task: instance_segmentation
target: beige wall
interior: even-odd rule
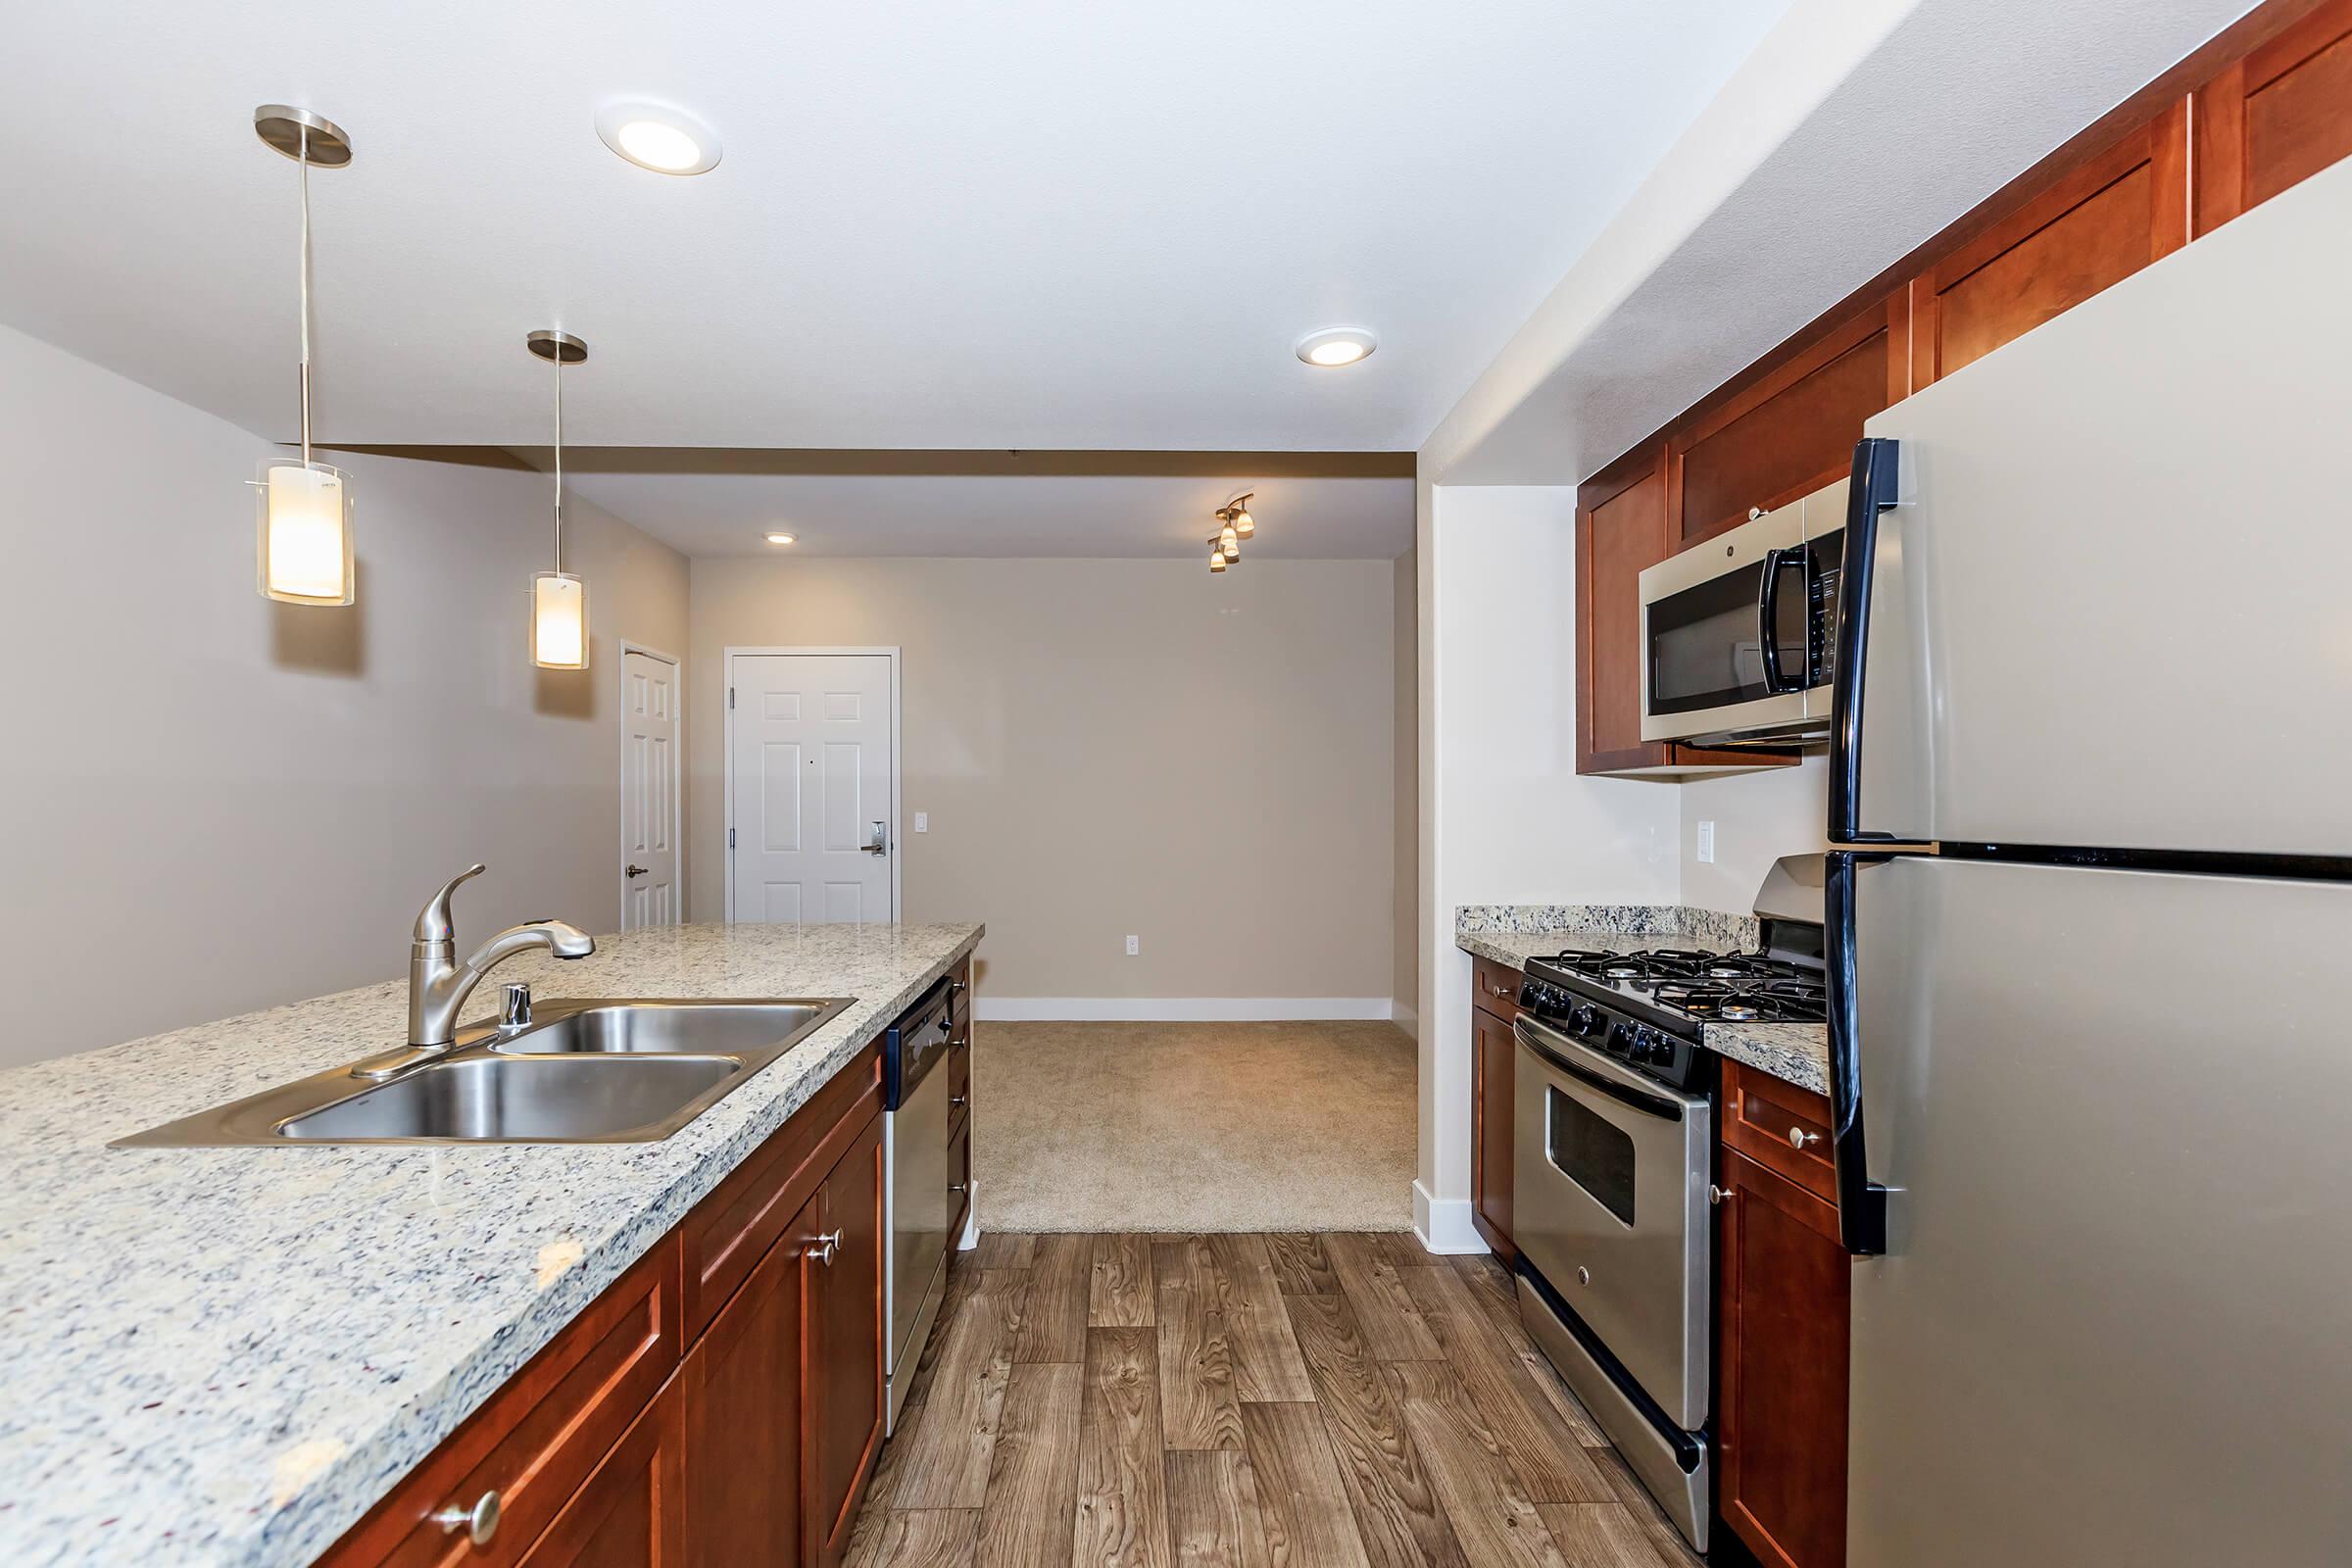
[[[563,915],[600,932],[618,925],[618,637],[685,652],[687,579],[683,558],[617,520],[575,505],[569,558],[589,580],[594,643],[586,673],[536,672],[524,647],[527,573],[549,564],[548,480],[524,471],[366,456],[337,458],[353,474],[361,598],[350,610],[275,606],[255,594],[253,495],[244,483],[274,449],[257,436],[27,337],[0,327],[1,621],[10,630],[9,737],[0,760],[0,817],[10,825],[11,896],[0,923],[10,1002],[0,1064],[53,1055],[400,974],[416,910],[438,882],[475,858],[491,867],[459,897],[462,939],[533,915]]]
[[[1396,742],[1393,760],[1394,794],[1393,995],[1397,1022],[1418,1037],[1419,944],[1417,927],[1419,879],[1418,678],[1418,611],[1415,555],[1409,550],[1395,561],[1392,573],[1393,667]]]
[[[723,650],[730,646],[900,646],[904,651],[904,917],[986,920],[984,994],[991,998],[1388,998],[1393,994],[1394,728],[1392,563],[1250,561],[1220,578],[1189,561],[760,558],[694,561],[689,726],[693,918],[723,919]],[[1141,936],[1141,956],[1123,956],[1125,934]],[[915,810],[929,813],[928,834],[910,832]]]
[[[1692,906],[1745,913],[1751,911],[1755,895],[1773,862],[1782,856],[1821,852],[1826,847],[1827,757],[1814,754],[1792,767],[1695,780],[1680,786],[1682,902]],[[1702,819],[1715,822],[1715,860],[1710,864],[1696,858],[1697,826]]]

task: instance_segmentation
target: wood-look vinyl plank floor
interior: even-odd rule
[[[1519,1328],[1510,1277],[1491,1259],[1428,1257],[1407,1235],[1198,1235],[996,1236],[953,1258],[945,1304],[852,1537],[848,1568],[1656,1568],[1699,1565]]]

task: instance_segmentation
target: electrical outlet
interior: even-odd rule
[[[1712,863],[1715,859],[1715,822],[1710,819],[1700,819],[1696,825],[1696,859],[1702,863]]]
[[[927,812],[917,810],[913,815],[913,831],[917,833],[928,833]]]
[[[1139,936],[1131,934],[1125,937],[1125,952],[1127,956],[1135,956],[1140,955],[1140,940]]]

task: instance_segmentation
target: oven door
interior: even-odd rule
[[[1643,688],[1642,740],[1769,741],[1805,730],[1812,619],[1808,589],[1815,574],[1805,565],[1804,507],[1795,503],[1753,519],[1641,572]],[[1768,611],[1775,628],[1775,645],[1767,646],[1763,630]]]
[[[1709,1362],[1711,1216],[1706,1190],[1712,1138],[1710,1101],[1665,1088],[1531,1018],[1521,1017],[1516,1024],[1514,1239],[1523,1255],[1675,1425],[1690,1432],[1705,1425],[1710,1396]]]

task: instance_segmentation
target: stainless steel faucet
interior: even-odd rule
[[[594,941],[578,928],[559,920],[539,920],[510,928],[487,940],[462,963],[455,961],[455,937],[450,906],[455,889],[486,868],[478,862],[449,881],[426,905],[416,921],[411,955],[409,1000],[409,1039],[412,1049],[446,1049],[454,1044],[456,1020],[467,998],[488,970],[513,955],[543,948],[559,958],[577,959],[594,953]]]

